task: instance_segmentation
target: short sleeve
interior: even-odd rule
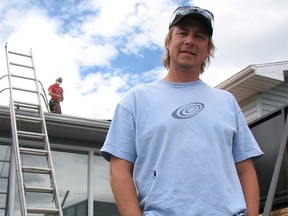
[[[107,160],[110,161],[111,155],[128,161],[134,163],[136,159],[135,142],[135,126],[133,114],[125,105],[123,100],[122,103],[118,104],[115,111],[106,139],[103,146],[100,151],[101,155]]]
[[[233,155],[235,163],[245,160],[249,158],[255,158],[260,156],[264,154],[263,153],[260,148],[251,131],[249,127],[243,114],[237,104],[236,106],[236,117],[237,131],[236,135],[234,139],[233,148]]]

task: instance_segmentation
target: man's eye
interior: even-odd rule
[[[200,34],[199,34],[194,35],[198,38],[204,39],[204,35]]]

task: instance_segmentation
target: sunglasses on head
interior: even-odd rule
[[[214,16],[209,10],[203,9],[199,7],[195,6],[181,6],[176,9],[173,14],[169,24],[169,28],[170,28],[182,17],[188,14],[198,14],[203,16],[209,21],[212,28],[213,28]]]

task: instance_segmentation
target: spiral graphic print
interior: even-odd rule
[[[194,103],[190,103],[181,107],[177,108],[172,114],[172,117],[176,119],[187,119],[192,117],[198,114],[204,108],[204,104],[202,103],[196,102]]]

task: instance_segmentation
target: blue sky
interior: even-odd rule
[[[67,0],[60,1],[55,0],[11,0],[0,2],[0,26],[1,30],[0,39],[0,78],[7,73],[5,51],[5,46],[7,42],[10,50],[26,53],[32,48],[39,80],[43,83],[45,90],[55,82],[56,77],[62,76],[65,99],[62,104],[63,114],[98,119],[111,119],[116,105],[123,94],[133,86],[161,79],[167,72],[160,63],[163,50],[164,38],[168,29],[168,23],[173,12],[177,6],[194,4],[212,11],[215,17],[215,26],[213,36],[217,49],[214,59],[201,78],[210,85],[215,86],[251,64],[265,63],[288,60],[287,26],[288,20],[287,12],[288,4],[287,0],[256,0],[252,1],[224,0],[196,0],[192,1],[154,0]],[[8,105],[8,91],[4,91],[0,96],[0,105]],[[5,78],[0,80],[0,86],[4,88],[8,86],[8,82]]]

